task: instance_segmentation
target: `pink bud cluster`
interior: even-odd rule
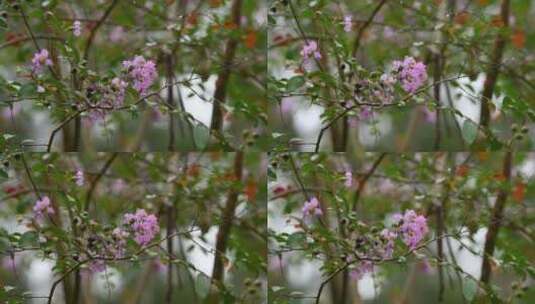
[[[134,239],[140,246],[144,246],[148,244],[155,236],[159,231],[158,221],[157,217],[153,214],[149,214],[143,209],[139,209],[134,213],[128,213],[124,215],[124,224],[128,225],[130,230],[134,233]]]
[[[427,219],[422,215],[417,215],[414,210],[408,210],[403,214],[398,214],[400,213],[394,215],[394,221],[397,227],[398,226],[397,230],[401,237],[403,242],[411,249],[415,249],[427,233],[428,232]]]
[[[323,213],[321,209],[320,204],[317,198],[316,197],[312,197],[309,201],[306,201],[302,209],[303,215],[303,217],[305,217],[313,215],[319,216],[323,214]]]
[[[300,53],[303,58],[303,63],[308,63],[312,57],[318,60],[322,58],[322,56],[318,49],[317,41],[311,40],[306,42],[305,43],[302,48]]]
[[[90,250],[96,250],[93,256],[94,258],[89,265],[89,269],[93,272],[103,272],[106,268],[106,264],[105,260],[122,259],[125,255],[127,239],[133,235],[135,241],[138,245],[143,246],[147,245],[155,236],[159,231],[158,220],[156,216],[152,214],[148,214],[144,209],[139,209],[134,213],[126,213],[123,217],[123,226],[114,228],[111,234],[111,238],[99,239],[96,244],[89,242]]]
[[[76,185],[81,187],[82,186],[84,185],[84,172],[81,170],[77,170],[74,177]]]
[[[405,91],[409,93],[413,93],[417,91],[425,82],[427,79],[426,65],[422,62],[418,62],[412,57],[406,56],[403,61],[393,61],[393,67],[392,72],[396,75],[397,79],[401,82],[402,87]]]
[[[32,71],[37,74],[42,72],[44,66],[52,66],[53,64],[51,60],[50,58],[49,60],[49,53],[47,49],[41,49],[39,52],[35,53],[32,59]]]
[[[140,94],[144,94],[151,85],[157,76],[157,73],[155,63],[151,60],[147,60],[142,56],[135,56],[134,59],[130,60],[123,61],[123,67],[127,70],[129,78],[133,81],[133,86]]]
[[[390,229],[385,228],[380,232],[378,238],[372,239],[363,237],[357,238],[357,248],[356,253],[358,261],[351,266],[351,273],[352,277],[358,280],[362,278],[367,273],[373,271],[374,261],[389,259],[393,257],[395,241],[398,237],[412,250],[416,249],[422,240],[428,232],[427,221],[423,215],[417,215],[414,210],[408,210],[403,214],[396,214],[393,216],[394,224]]]
[[[344,23],[343,21],[344,27],[344,31],[346,32],[350,32],[352,29],[352,16],[350,15],[348,15],[344,17]]]
[[[81,22],[77,20],[73,22],[73,35],[77,37],[81,35]]]
[[[33,211],[37,219],[43,219],[46,214],[51,215],[55,213],[55,212],[51,205],[50,198],[47,196],[43,196],[41,199],[37,200],[33,208]]]

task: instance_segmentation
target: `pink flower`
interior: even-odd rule
[[[388,259],[392,258],[394,249],[394,241],[397,237],[397,233],[393,231],[391,231],[387,229],[383,229],[380,234],[381,238],[385,241],[384,246],[382,249],[382,258],[384,259]]]
[[[78,36],[77,37],[81,35],[81,22],[77,20],[75,22],[74,20],[73,27],[73,32],[74,36]]]
[[[76,184],[81,187],[82,186],[84,185],[84,174],[82,170],[77,170],[74,177]]]
[[[393,217],[395,224],[399,226],[399,233],[401,234],[402,240],[411,250],[416,248],[425,235],[428,231],[427,221],[425,217],[421,215],[417,215],[415,211],[411,210],[407,210],[403,215],[399,214],[395,214]]]
[[[51,60],[48,58],[49,54],[47,50],[45,49],[41,49],[41,51],[34,54],[34,56],[32,59],[32,70],[34,73],[38,73],[42,72],[43,68],[43,66],[52,66],[53,64]]]
[[[143,56],[137,56],[132,60],[123,62],[123,66],[128,72],[129,77],[134,81],[133,86],[140,94],[144,94],[151,85],[157,76],[157,73],[155,63],[151,60],[145,60]]]
[[[164,273],[167,269],[167,267],[166,265],[162,263],[162,260],[158,258],[159,259],[155,259],[152,263],[152,266],[154,270],[160,273]]]
[[[314,197],[309,201],[305,202],[305,203],[302,209],[303,214],[303,218],[309,215],[315,215],[319,216],[323,214],[319,202],[316,197]]]
[[[322,56],[318,49],[318,46],[316,41],[310,40],[312,41],[309,41],[304,44],[300,53],[303,58],[304,63],[305,62],[309,62],[311,56],[318,60],[322,58]]]
[[[124,223],[130,226],[130,228],[133,232],[135,241],[141,246],[147,245],[155,236],[159,231],[158,220],[156,216],[152,214],[147,214],[144,209],[138,209],[135,214],[128,213],[124,215]]]
[[[393,61],[393,73],[395,73],[403,88],[406,92],[411,93],[415,92],[424,84],[427,79],[426,67],[423,62],[418,62],[412,57],[406,56],[403,61]]]
[[[370,261],[361,261],[351,270],[350,274],[351,278],[358,281],[359,280],[363,278],[366,273],[369,273],[374,271],[374,264]]]
[[[370,106],[364,106],[360,108],[359,119],[362,120],[367,120],[371,118],[373,114],[372,109]]]
[[[106,263],[102,260],[92,260],[88,265],[89,270],[94,273],[102,272],[106,270]]]
[[[112,96],[113,99],[115,99],[111,102],[116,106],[121,106],[123,103],[125,94],[125,90],[128,84],[123,80],[117,77],[116,77],[111,80]]]
[[[350,32],[352,29],[352,16],[350,15],[348,15],[344,17],[344,31],[346,32]]]
[[[296,109],[297,108],[297,104],[296,101],[291,98],[286,97],[281,100],[280,106],[280,110],[283,115],[289,115],[293,113]]]
[[[344,183],[345,187],[349,188],[352,187],[353,182],[353,178],[352,173],[351,171],[346,171],[345,174],[345,179]]]
[[[427,106],[425,106],[421,108],[424,115],[425,121],[429,123],[435,123],[437,119],[437,112],[435,111],[430,110]]]
[[[112,237],[114,242],[113,242],[111,247],[107,248],[108,253],[114,257],[115,258],[122,258],[124,255],[126,244],[126,239],[129,235],[130,234],[126,231],[122,229],[117,227],[112,232]]]
[[[113,28],[109,35],[109,38],[111,42],[118,42],[123,39],[124,35],[124,31],[123,27],[119,26],[117,26]]]
[[[118,193],[122,192],[122,191],[127,185],[123,179],[118,179],[114,181],[111,186],[111,189],[113,193]]]
[[[0,116],[4,119],[9,121],[13,115],[13,117],[15,117],[21,112],[22,108],[21,103],[19,102],[14,102],[16,103],[12,103],[12,108],[6,107],[1,108],[0,112]]]
[[[55,213],[54,209],[52,208],[50,200],[48,196],[44,196],[39,200],[37,200],[33,208],[33,212],[34,212],[37,219],[41,219],[43,218],[45,214],[47,214],[51,215]]]

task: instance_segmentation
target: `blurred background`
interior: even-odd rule
[[[91,120],[87,112],[82,115],[83,150],[106,151],[130,151],[134,150],[155,151],[167,150],[171,123],[174,127],[175,150],[195,151],[207,148],[216,80],[222,68],[226,42],[232,38],[238,41],[230,77],[227,84],[223,134],[230,146],[246,145],[262,149],[268,145],[265,138],[265,74],[266,4],[262,2],[244,1],[241,8],[241,29],[236,29],[230,20],[232,1],[162,1],[117,2],[95,33],[87,65],[92,72],[81,85],[82,94],[94,83],[106,83],[121,72],[122,62],[140,55],[157,63],[158,78],[148,92],[160,92],[145,103],[134,106],[139,97],[127,90],[124,109],[108,113],[104,119]],[[0,25],[0,130],[4,134],[14,134],[29,150],[44,151],[53,130],[58,127],[82,100],[73,97],[62,105],[52,93],[62,87],[69,96],[75,94],[71,86],[72,57],[81,57],[97,23],[113,1],[46,1],[40,2],[3,1],[0,5],[2,14]],[[58,74],[63,75],[60,84],[47,74],[37,83],[28,75],[32,57],[36,51],[19,11],[13,8],[15,2],[22,8],[40,47],[48,49]],[[53,146],[54,150],[64,150],[64,132],[59,132]],[[170,72],[174,81],[181,81],[170,90],[164,89]],[[160,101],[167,101],[170,93],[177,108],[173,111]],[[73,35],[73,21],[81,22],[81,34],[77,37]],[[167,68],[168,56],[172,56],[171,67]],[[38,85],[45,90],[37,93]]]
[[[210,290],[218,236],[231,191],[238,191],[225,251],[220,256],[223,260],[223,282],[217,302],[222,301],[236,303],[266,302],[266,210],[265,206],[266,194],[266,157],[258,153],[247,153],[243,159],[242,179],[233,176],[236,153],[200,154],[146,153],[54,154],[37,153],[24,155],[36,187],[43,195],[47,194],[58,211],[52,222],[45,221],[36,226],[32,209],[37,199],[20,158],[6,161],[9,166],[2,171],[0,200],[0,299],[6,303],[46,303],[52,284],[65,272],[65,264],[70,265],[87,250],[77,239],[85,237],[72,226],[72,217],[87,218],[88,231],[104,238],[114,226],[120,227],[124,213],[132,213],[141,208],[158,217],[160,231],[158,239],[164,240],[161,244],[131,259],[107,262],[103,271],[97,271],[90,267],[81,267],[81,303],[165,303],[168,287],[169,266],[173,277],[172,303],[204,303]],[[56,290],[52,303],[64,303],[63,281]],[[93,191],[90,208],[86,212],[78,208],[86,199],[89,191]],[[78,170],[84,171],[84,185],[78,185],[73,177]],[[141,247],[128,242],[126,256],[133,255]],[[171,246],[164,239],[170,231],[184,232],[172,239]],[[102,168],[109,162],[109,167],[101,176]],[[60,256],[58,246],[64,247]]]
[[[490,130],[499,142],[507,142],[513,135],[512,124],[528,128],[527,136],[514,144],[520,149],[528,150],[533,148],[535,108],[532,97],[535,93],[534,39],[535,1],[510,1],[509,29],[502,29],[496,21],[500,14],[500,0],[468,1],[461,0],[417,1],[375,1],[283,1],[271,0],[270,4],[268,34],[269,119],[272,132],[277,135],[277,147],[298,151],[313,151],[321,129],[328,126],[319,148],[325,151],[353,151],[357,149],[369,151],[431,151],[438,150],[463,151],[470,147],[480,121],[481,97],[497,34],[502,30],[505,34],[506,45],[500,71],[492,99]],[[339,138],[343,118],[331,126],[332,118],[343,111],[350,99],[344,95],[345,87],[353,88],[357,82],[368,80],[390,70],[394,60],[402,60],[406,56],[413,57],[427,66],[427,88],[416,97],[400,102],[406,96],[398,93],[394,99],[395,106],[378,105],[365,109],[361,107],[347,113],[347,146],[343,149],[334,147],[333,132]],[[306,42],[316,42],[322,59],[306,63],[301,52]],[[355,55],[351,56],[357,36],[360,43]],[[363,80],[351,75],[366,72]],[[439,66],[435,64],[436,56],[441,56]],[[346,18],[352,18],[346,27]],[[436,107],[442,108],[437,115]]]
[[[401,246],[394,250],[394,261],[374,265],[374,271],[364,274],[361,279],[348,275],[347,303],[439,303],[439,270],[437,256],[438,217],[435,206],[447,206],[443,214],[446,234],[457,235],[443,238],[443,303],[490,303],[494,301],[508,303],[531,303],[535,300],[534,278],[535,262],[534,242],[535,153],[517,153],[513,159],[511,192],[506,203],[503,222],[492,261],[491,285],[497,296],[494,300],[489,294],[478,301],[478,284],[481,274],[483,250],[500,177],[503,153],[443,153],[385,154],[380,162],[381,153],[367,153],[363,155],[291,153],[289,157],[295,162],[301,185],[287,157],[271,156],[270,161],[271,172],[268,185],[268,227],[270,236],[268,270],[270,303],[315,303],[319,288],[332,272],[332,264],[350,254],[342,246],[344,239],[340,236],[341,222],[354,221],[364,227],[376,225],[389,227],[394,214],[410,209],[426,216],[429,229],[426,239],[431,241],[424,248],[404,258],[396,258],[407,250]],[[343,277],[341,273],[325,285],[318,303],[339,303]],[[306,200],[303,188],[309,197],[315,197],[319,200],[324,214],[317,219],[304,216],[302,210]],[[355,212],[347,211],[346,206],[357,199],[358,204]],[[352,173],[352,186],[346,185],[348,171]]]

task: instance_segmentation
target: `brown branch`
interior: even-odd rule
[[[169,236],[173,234],[176,229],[176,221],[175,216],[176,212],[175,201],[172,206],[168,206],[166,211],[167,215],[167,224],[166,233],[168,238],[166,243],[167,249],[168,254],[174,255],[173,248],[173,240]],[[166,299],[166,303],[173,303],[173,263],[168,263],[167,272],[167,287],[165,299]]]
[[[123,261],[130,260],[137,257],[142,254],[149,249],[159,246],[163,242],[170,238],[181,235],[185,234],[189,234],[198,229],[189,229],[191,230],[176,232],[169,235],[164,238],[154,242],[141,248],[133,254],[119,258],[113,257],[103,257],[97,256],[88,258],[80,261],[73,266],[64,273],[61,276],[58,280],[54,281],[50,290],[47,303],[51,304],[54,294],[56,288],[62,281],[66,280],[69,274],[78,269],[82,266],[90,262],[95,260],[110,261]]]
[[[6,43],[0,44],[0,49],[2,49],[11,46],[17,45],[17,44],[22,42],[33,41],[33,39],[38,40],[53,40],[64,41],[66,40],[60,37],[48,36],[38,36],[30,37],[24,36],[26,37],[21,37],[8,40]]]
[[[223,285],[224,275],[224,269],[225,259],[224,255],[226,251],[228,238],[229,238],[235,211],[237,204],[240,191],[233,186],[229,191],[225,206],[223,210],[221,221],[216,239],[216,244],[213,270],[211,279],[212,285],[211,289],[206,299],[206,303],[213,304],[219,303],[219,297],[215,287],[219,285]],[[244,155],[243,151],[238,151],[235,156],[234,165],[234,176],[237,182],[240,182],[242,178],[243,168],[243,161]]]
[[[97,31],[105,21],[107,18],[111,13],[114,7],[118,4],[118,0],[113,0],[113,1],[102,16],[97,22],[93,28],[92,28],[88,38],[87,41],[84,51],[83,59],[87,62],[89,58],[89,53],[92,46]]]
[[[510,0],[503,0],[501,4],[500,17],[503,24],[503,28],[499,28],[500,32],[496,38],[490,64],[486,73],[487,76],[484,85],[483,92],[481,98],[481,114],[480,125],[488,128],[490,120],[490,102],[496,85],[500,67],[507,38],[507,34],[505,33],[509,26],[509,22]]]
[[[483,257],[481,276],[480,281],[485,284],[490,283],[491,271],[491,261],[495,248],[499,230],[502,224],[504,208],[506,203],[509,192],[509,184],[511,179],[512,159],[512,152],[508,151],[505,155],[503,165],[502,173],[505,178],[505,186],[499,191],[492,213],[491,218],[486,236]]]
[[[352,211],[356,211],[357,205],[360,198],[368,180],[374,173],[387,154],[388,153],[381,153],[379,156],[372,165],[372,166],[368,172],[359,180],[359,184],[357,189],[353,200]]]
[[[166,69],[166,80],[168,85],[167,92],[167,103],[174,107],[175,104],[173,96],[173,84],[172,86],[174,76],[173,65],[173,56],[174,55],[170,54],[165,55]],[[175,151],[175,121],[174,116],[172,111],[169,111],[168,136],[169,136],[168,143],[168,151]]]
[[[352,57],[355,57],[357,52],[360,45],[361,40],[365,31],[370,24],[372,24],[373,20],[383,6],[386,2],[388,0],[382,0],[376,7],[372,13],[363,25],[359,27],[356,38],[355,38],[352,51]]]
[[[225,48],[225,52],[223,60],[223,66],[217,78],[213,101],[213,108],[210,128],[212,132],[221,132],[223,121],[223,105],[225,102],[228,82],[230,77],[232,62],[235,56],[237,46],[239,41],[235,38],[229,38]],[[241,12],[242,0],[234,0],[231,9],[231,18],[234,25],[239,29],[241,22]]]
[[[88,191],[86,195],[84,207],[84,210],[87,211],[89,210],[91,199],[94,192],[98,183],[107,171],[111,165],[118,155],[117,151],[111,155],[111,156],[106,162],[92,182]]]

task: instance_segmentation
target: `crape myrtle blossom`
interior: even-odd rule
[[[392,231],[385,228],[381,231],[380,235],[382,240],[384,244],[382,255],[383,258],[388,259],[392,258],[394,249],[394,242],[398,235],[395,231]]]
[[[412,57],[406,56],[403,61],[394,60],[392,71],[397,78],[401,83],[402,88],[409,93],[413,93],[417,91],[424,84],[427,79],[426,65],[422,62],[418,62]]]
[[[90,272],[101,272],[106,271],[107,261],[115,259],[120,259],[124,257],[126,251],[127,239],[130,235],[129,232],[119,227],[117,227],[111,231],[111,237],[101,238],[90,236],[88,240],[88,251],[93,259],[88,265]],[[90,256],[84,254],[82,258],[86,259]]]
[[[115,26],[111,31],[109,35],[110,42],[111,41],[116,43],[117,42],[118,42],[124,38],[124,34],[125,34],[123,27],[119,26]]]
[[[143,209],[139,209],[134,213],[129,213],[125,214],[123,218],[126,225],[127,224],[134,234],[134,239],[138,245],[143,246],[147,245],[155,236],[159,231],[158,221],[157,217],[153,214],[149,214]]]
[[[114,77],[108,85],[94,84],[90,85],[87,90],[88,94],[100,96],[99,97],[95,108],[91,109],[88,113],[88,117],[91,122],[93,122],[104,119],[107,113],[113,109],[124,105],[125,91],[128,84],[127,82],[118,77]]]
[[[306,63],[310,62],[311,57],[313,57],[318,60],[322,58],[322,56],[318,49],[317,41],[311,40],[306,42],[305,43],[302,48],[300,53],[303,58],[303,62]]]
[[[33,208],[33,211],[37,219],[42,219],[45,215],[46,214],[51,215],[55,213],[54,209],[52,208],[50,200],[48,196],[43,196],[41,199],[37,200]]]
[[[146,90],[150,87],[157,76],[156,65],[152,60],[147,60],[142,56],[135,56],[134,59],[130,60],[123,61],[123,66],[127,71],[129,77],[133,82],[133,86],[135,90],[142,94],[146,93]]]
[[[347,189],[348,188],[352,187],[353,181],[353,177],[352,172],[348,170],[348,171],[345,172],[344,179],[344,185]]]
[[[125,81],[117,77],[114,77],[111,81],[111,86],[113,94],[113,99],[112,103],[116,106],[121,106],[123,103],[125,94],[125,90],[128,85]]]
[[[344,17],[344,23],[343,21],[344,27],[344,31],[346,32],[350,32],[352,28],[352,16],[350,15],[348,15]]]
[[[358,236],[355,241],[355,251],[357,263],[351,265],[351,274],[354,279],[359,280],[368,272],[372,272],[375,261],[387,260],[393,258],[394,254],[395,241],[398,237],[412,250],[416,249],[428,231],[427,222],[426,218],[421,215],[417,215],[415,211],[411,210],[407,210],[404,214],[395,214],[393,217],[394,223],[392,227],[383,229],[379,234],[373,237],[369,237],[364,235]],[[351,262],[353,258],[348,258],[348,262]]]
[[[82,186],[84,185],[84,172],[81,170],[77,170],[74,177],[76,185],[81,187]]]
[[[315,215],[319,216],[323,214],[318,200],[316,197],[312,197],[309,201],[306,201],[302,209],[303,215],[303,217],[306,217],[310,215]]]
[[[398,213],[394,215],[393,218],[395,225],[398,226],[398,230],[403,242],[411,249],[415,249],[428,231],[427,220],[423,215],[417,215],[414,210],[408,210],[403,214]]]
[[[359,261],[350,272],[350,276],[353,280],[357,280],[357,281],[363,278],[366,273],[370,273],[374,271],[374,266],[373,262],[369,261]]]
[[[49,58],[49,53],[47,49],[41,49],[39,52],[35,53],[32,59],[32,72],[37,73],[41,73],[43,69],[44,66],[52,66],[53,62]]]
[[[73,32],[74,36],[78,37],[79,36],[81,35],[81,22],[77,20],[75,22],[74,20],[73,27]]]

